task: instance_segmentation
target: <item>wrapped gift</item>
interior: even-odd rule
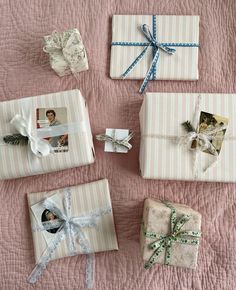
[[[61,33],[56,32],[56,31],[51,34],[44,37],[44,42],[45,44],[43,50],[49,54],[49,58],[50,64],[53,70],[60,76],[67,75],[73,73],[73,74],[78,73],[82,71],[88,70],[88,61],[86,51],[84,46],[82,40],[80,33],[78,29],[74,28],[75,29],[70,29]]]
[[[112,22],[112,41],[111,52],[110,77],[116,79],[124,78],[135,79],[144,79],[143,83],[140,89],[141,94],[144,90],[148,81],[152,79],[163,80],[198,80],[198,63],[199,29],[199,16],[151,15],[113,15]]]
[[[141,131],[140,158],[140,168],[142,177],[152,179],[185,180],[217,181],[220,182],[236,182],[236,171],[234,167],[236,160],[236,155],[234,151],[236,138],[236,118],[235,114],[236,104],[236,95],[230,94],[164,93],[147,93],[145,97],[139,114]],[[190,125],[190,132],[186,131],[186,126],[182,126],[188,121]]]
[[[94,260],[93,253],[118,249],[109,190],[108,180],[104,179],[95,182],[46,192],[32,193],[28,194],[28,200],[33,237],[36,266],[27,280],[31,283],[35,283],[50,260],[56,259],[79,254],[90,254],[88,263],[90,263],[87,273],[91,277],[86,277],[87,283],[92,280],[91,272],[93,268],[91,264]]]
[[[71,90],[62,92],[8,101],[0,103],[0,158],[3,165],[0,169],[0,179],[7,179],[20,177],[55,171],[93,163],[94,161],[94,150],[87,106],[85,101],[79,90]]]
[[[145,263],[144,267],[147,269],[156,263],[191,268],[196,269],[198,252],[201,224],[201,214],[195,211],[189,207],[181,204],[177,204],[158,201],[159,200],[146,199],[144,205],[143,220],[140,237],[141,239],[141,251]]]
[[[104,151],[107,152],[126,153],[132,148],[132,146],[129,142],[133,137],[134,136],[134,132],[127,129],[117,129],[107,128],[105,134],[102,134],[96,135],[96,139],[100,141],[105,141]]]

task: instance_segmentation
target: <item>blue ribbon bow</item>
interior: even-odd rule
[[[156,32],[156,15],[153,15],[153,33],[151,33],[148,25],[146,24],[141,25],[141,30],[144,35],[148,41],[147,43],[145,42],[112,42],[112,46],[142,46],[146,47],[143,50],[136,58],[122,75],[122,78],[125,79],[134,68],[145,55],[149,47],[153,47],[153,59],[141,86],[138,93],[143,93],[150,79],[155,79],[156,75],[156,70],[160,53],[160,50],[172,56],[177,50],[169,46],[180,47],[199,47],[199,45],[194,43],[159,43],[157,39]]]

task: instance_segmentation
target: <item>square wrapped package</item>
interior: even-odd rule
[[[145,262],[145,268],[149,268],[156,263],[191,268],[196,268],[197,262],[198,251],[201,233],[201,214],[185,205],[173,203],[162,202],[158,200],[146,199],[144,203],[143,220],[140,236],[141,244],[141,250],[143,258]]]
[[[165,49],[159,48],[159,58],[152,75],[152,79],[163,80],[198,80],[198,55],[199,33],[199,16],[186,16],[164,15],[113,15],[112,22],[112,43],[111,50],[110,77],[114,79],[122,79],[123,75],[130,66],[142,51],[149,45],[148,49],[139,61],[130,69],[129,74],[125,76],[128,79],[144,79],[150,67],[155,54],[155,47],[147,39],[141,29],[141,26],[145,24],[147,25],[153,37],[158,44],[176,50],[174,54],[169,54]]]
[[[56,171],[79,166],[90,164],[94,162],[94,150],[91,130],[89,120],[88,109],[85,101],[79,90],[67,91],[32,97],[2,102],[0,104],[0,158],[3,165],[0,169],[0,179],[8,179]],[[18,145],[13,145],[5,142],[11,142],[11,137],[20,132],[29,136],[28,142],[22,142]]]
[[[113,250],[117,250],[118,248],[110,197],[108,181],[105,179],[72,187],[45,192],[33,193],[28,194],[28,202],[32,229],[35,258],[37,264],[47,252],[44,251],[50,246],[52,246],[64,229],[62,226],[64,221],[61,222],[61,217],[57,214],[58,208],[68,218],[72,231],[72,238],[74,241],[75,249],[72,254],[67,236],[58,243],[51,256],[50,260],[61,258],[77,254],[85,254]],[[59,225],[53,229],[49,229],[46,222],[55,222],[59,220]],[[64,197],[68,196],[68,190],[70,195],[68,203],[70,203],[70,212],[65,207]],[[49,207],[47,209],[47,205],[52,203],[56,204],[57,209],[53,210]],[[43,204],[46,198],[48,203]],[[70,236],[67,231],[66,235]]]
[[[82,40],[80,33],[78,29],[74,28],[75,29],[70,29],[60,33],[54,32],[50,35],[44,36],[44,46],[43,50],[49,54],[49,59],[51,67],[59,76],[64,76],[73,73],[73,74],[88,70],[88,61],[86,51],[84,46]]]
[[[180,180],[190,180],[218,182],[236,182],[236,171],[234,165],[236,161],[235,145],[236,135],[236,118],[235,114],[236,106],[236,95],[232,94],[175,93],[147,93],[145,97],[139,114],[141,133],[140,156],[140,169],[142,178],[155,179]],[[222,116],[229,120],[220,152],[217,157],[202,151],[190,150],[195,148],[189,148],[182,143],[181,139],[189,136],[182,125],[183,122],[189,121],[194,124],[194,128],[201,127],[200,121],[203,111],[206,116],[215,116],[216,119]],[[210,146],[215,144],[214,137],[205,135],[209,139],[202,142],[207,141]],[[201,138],[200,134],[196,134],[196,138]],[[208,121],[208,129],[212,126]],[[215,121],[213,117],[211,121]],[[225,122],[217,122],[220,124]]]

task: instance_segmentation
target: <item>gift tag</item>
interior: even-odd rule
[[[129,130],[127,129],[115,129],[107,128],[106,130],[106,134],[114,139],[118,140],[122,140],[127,137],[128,137],[129,133]],[[108,141],[105,141],[105,145],[104,150],[106,152],[126,153],[128,152],[128,149],[125,147],[121,145],[116,144]]]

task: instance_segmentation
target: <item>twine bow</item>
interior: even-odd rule
[[[22,115],[18,114],[16,114],[10,122],[10,124],[14,126],[17,131],[23,136],[29,137],[28,138],[28,143],[32,152],[37,156],[40,157],[49,155],[51,152],[51,147],[49,143],[45,140],[44,140],[32,135],[31,124],[31,122],[26,120]]]
[[[45,45],[43,48],[44,52],[48,53],[53,56],[56,60],[53,67],[59,75],[64,75],[64,71],[69,68],[73,74],[76,72],[76,68],[80,60],[86,57],[85,49],[82,42],[80,35],[77,29],[71,29],[60,34],[56,31],[53,32],[51,36],[45,37]],[[61,60],[60,62],[60,55],[64,59],[68,66],[67,68],[63,67],[65,66]]]
[[[201,237],[201,232],[195,231],[187,231],[181,230],[184,225],[190,220],[190,215],[183,215],[177,220],[176,214],[176,210],[172,205],[168,203],[163,203],[171,209],[170,224],[170,230],[169,234],[165,235],[151,232],[144,232],[145,237],[152,239],[155,239],[155,241],[150,243],[148,247],[155,251],[146,263],[145,262],[144,268],[146,269],[150,268],[154,264],[158,262],[158,258],[160,254],[165,250],[165,259],[164,263],[169,266],[171,259],[171,252],[172,244],[175,243],[185,244],[192,245],[199,245],[199,239],[197,239]]]
[[[86,281],[86,288],[92,288],[93,283],[94,267],[95,259],[94,254],[91,249],[88,241],[83,231],[83,228],[90,227],[96,227],[99,218],[111,212],[111,208],[110,207],[92,212],[84,215],[73,217],[71,215],[71,192],[69,188],[66,188],[64,192],[63,203],[64,210],[61,210],[53,201],[48,198],[43,201],[42,206],[46,209],[55,214],[58,219],[54,221],[43,222],[42,226],[38,225],[32,229],[35,231],[44,231],[50,229],[58,229],[54,237],[41,257],[39,261],[28,278],[28,283],[36,283],[39,278],[49,262],[53,254],[56,250],[59,244],[65,239],[68,245],[69,256],[73,256],[77,253],[75,244],[77,240],[81,247],[81,253],[87,254]]]
[[[128,149],[129,151],[132,147],[132,146],[129,142],[133,137],[134,136],[134,132],[130,131],[132,132],[126,137],[122,139],[118,139],[114,136],[116,135],[114,133],[113,136],[105,135],[107,134],[102,134],[96,135],[96,139],[99,141],[111,142],[116,150],[115,146],[120,145],[118,146],[122,146]]]
[[[160,49],[166,53],[170,55],[172,55],[177,51],[173,48],[170,48],[169,46],[159,43],[158,42],[155,38],[150,31],[149,27],[147,24],[143,24],[142,26],[141,24],[141,30],[148,41],[149,43],[143,50],[141,53],[128,68],[122,75],[123,78],[126,78],[128,75],[142,58],[143,58],[147,51],[150,46],[154,46],[153,47],[154,52],[152,61],[142,84],[139,91],[141,93],[143,93],[147,85],[149,80],[151,79],[157,64],[159,57],[159,51]]]

